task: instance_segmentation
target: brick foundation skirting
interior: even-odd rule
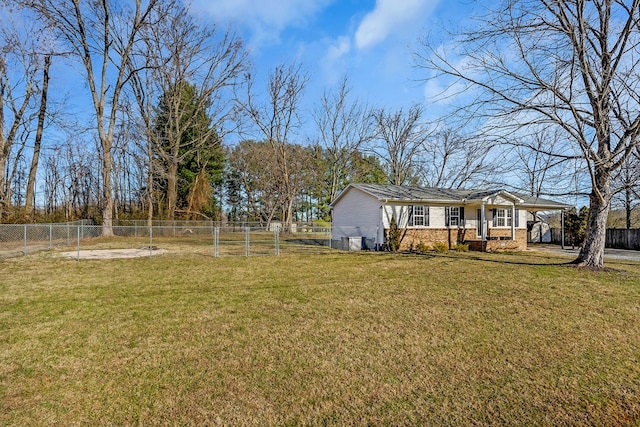
[[[450,248],[454,247],[457,243],[466,243],[470,245],[470,249],[479,251],[522,250],[526,249],[527,245],[527,234],[526,229],[516,229],[516,240],[511,240],[511,229],[506,228],[489,228],[487,235],[487,239],[483,248],[481,239],[477,236],[477,232],[476,228],[454,228],[446,229],[424,228],[422,229],[407,229],[401,244],[400,250],[408,250],[416,247],[421,244],[430,246],[436,243],[446,243]]]

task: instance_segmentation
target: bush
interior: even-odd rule
[[[458,243],[452,248],[456,251],[461,252],[468,252],[469,250],[469,245],[467,244]]]
[[[432,249],[439,253],[443,253],[447,252],[449,248],[447,243],[445,242],[437,242],[435,243],[434,243]]]
[[[402,233],[398,226],[397,221],[393,215],[390,222],[389,229],[387,233],[387,241],[390,252],[395,252],[399,250],[402,238]]]
[[[421,253],[426,253],[430,250],[430,246],[427,244],[423,242],[420,242],[416,245],[415,250],[416,252]]]

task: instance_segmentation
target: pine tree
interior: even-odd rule
[[[213,188],[223,182],[224,155],[220,140],[207,113],[209,101],[198,93],[197,88],[187,82],[179,82],[165,91],[159,102],[154,123],[157,140],[157,156],[164,167],[164,177],[160,179],[162,189],[165,193],[169,218],[174,218],[176,210],[184,212],[190,217],[200,214],[210,217],[216,216],[216,206]]]

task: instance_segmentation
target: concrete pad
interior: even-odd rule
[[[134,258],[154,256],[166,253],[165,249],[154,249],[150,250],[146,248],[140,249],[112,249],[90,250],[85,250],[75,251],[61,252],[59,256],[75,259],[111,259]]]

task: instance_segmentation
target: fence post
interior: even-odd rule
[[[219,239],[219,229],[218,227],[214,227],[214,234],[213,238],[214,250],[214,257],[217,258],[219,257],[218,245]]]
[[[78,225],[77,228],[77,261],[81,260],[80,259],[80,225]]]
[[[274,231],[275,249],[275,255],[278,256],[280,255],[280,251],[279,242],[280,231],[277,227]]]
[[[250,253],[249,247],[250,243],[250,229],[251,228],[247,227],[245,229],[245,256],[249,257]]]
[[[149,254],[150,258],[152,256],[153,246],[153,225],[149,225]]]
[[[24,228],[23,237],[24,241],[24,245],[23,252],[25,256],[27,253],[27,226],[25,223]]]

